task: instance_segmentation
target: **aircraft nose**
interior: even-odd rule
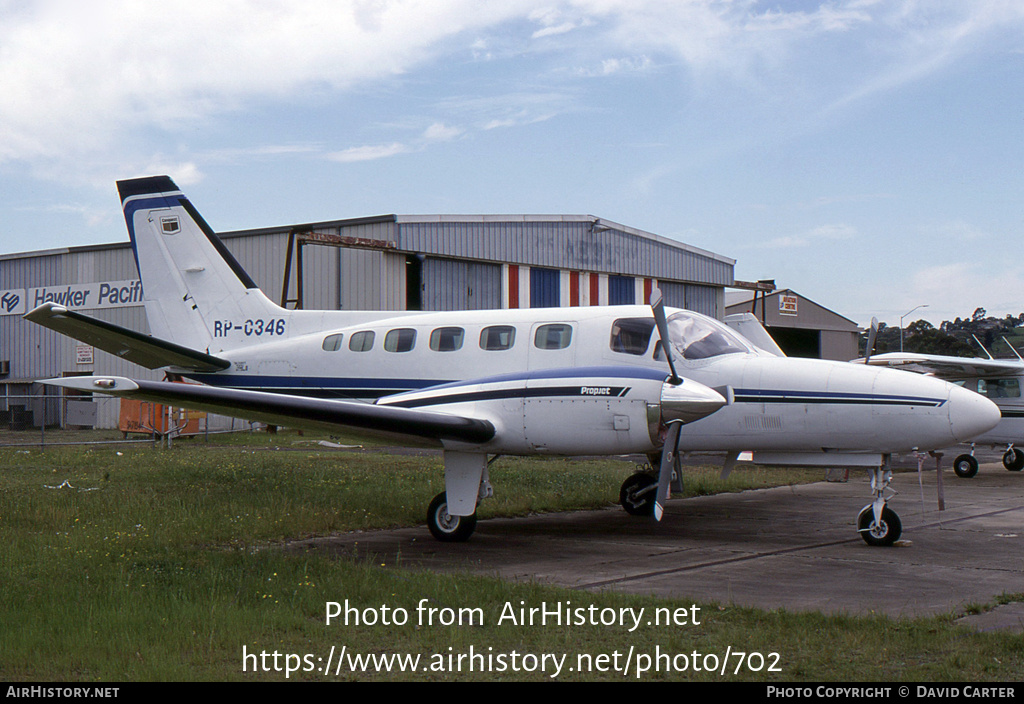
[[[1000,420],[1001,414],[998,406],[984,396],[952,384],[947,403],[948,411],[952,433],[958,442],[965,442],[990,430],[996,426]]]

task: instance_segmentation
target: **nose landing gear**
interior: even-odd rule
[[[887,500],[884,495],[892,478],[892,472],[890,468],[890,457],[886,455],[881,467],[871,469],[871,486],[874,497],[873,502],[862,509],[857,520],[858,531],[867,544],[873,546],[891,546],[899,539],[902,531],[902,524],[897,514],[886,505]]]

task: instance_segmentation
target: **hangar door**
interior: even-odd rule
[[[558,307],[561,301],[560,282],[560,270],[537,267],[530,267],[530,308]]]
[[[610,305],[633,305],[636,301],[635,289],[636,289],[635,279],[632,277],[617,275],[610,275],[608,279],[608,299]]]
[[[721,309],[719,299],[724,296],[722,289],[703,285],[664,281],[659,281],[658,285],[662,291],[666,305],[670,307],[683,308],[716,318],[720,317]]]
[[[771,326],[766,329],[778,346],[790,357],[814,358],[821,359],[821,336],[819,331],[815,330]]]
[[[423,262],[422,275],[422,301],[423,311],[496,309],[501,307],[501,292],[502,270],[501,265],[463,260],[428,258]]]

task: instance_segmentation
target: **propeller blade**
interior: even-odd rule
[[[876,316],[871,319],[871,325],[866,347],[865,352],[865,364],[869,363],[870,359],[873,354],[875,349],[876,339],[879,328],[879,323]]]
[[[664,303],[662,294],[659,287],[655,287],[652,292],[650,304],[652,308],[661,341],[661,348],[667,359],[671,372],[671,376],[667,382],[673,385],[677,385],[681,383],[681,379],[677,373],[675,366],[668,335],[668,328],[667,319],[664,310]]]
[[[658,486],[656,495],[653,515],[655,520],[661,522],[664,510],[664,506],[668,496],[669,486],[677,453],[681,426],[682,422],[673,422],[668,425],[668,430],[663,448],[659,469]]]

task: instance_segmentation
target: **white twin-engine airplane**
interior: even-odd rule
[[[975,446],[979,444],[1005,449],[1001,462],[1008,471],[1024,471],[1024,451],[1014,445],[1024,442],[1024,397],[1021,390],[1024,385],[1024,359],[994,359],[986,349],[987,358],[969,358],[927,354],[894,352],[853,360],[858,363],[899,369],[933,376],[978,392],[992,400],[1000,410],[1001,420],[994,429],[970,440],[971,451],[956,457],[953,464],[954,471],[960,478],[972,478],[978,473],[979,465],[974,455]],[[1018,352],[1007,342],[1013,351]]]
[[[446,489],[429,504],[428,526],[443,541],[465,541],[475,529],[477,501],[494,494],[488,477],[489,455],[647,454],[654,469],[626,479],[619,496],[626,511],[660,520],[679,451],[727,451],[729,470],[741,451],[753,451],[753,461],[761,464],[867,468],[872,474],[873,500],[859,513],[858,529],[868,544],[891,545],[902,532],[898,517],[886,504],[890,453],[946,447],[987,431],[999,421],[999,410],[983,396],[926,376],[846,363],[790,358],[766,352],[720,322],[687,310],[665,309],[658,293],[652,305],[439,312],[366,312],[285,310],[271,302],[249,277],[170,178],[161,176],[117,183],[144,290],[152,337],[96,320],[52,303],[35,308],[26,318],[152,369],[163,368],[202,384],[158,382],[103,376],[48,380],[50,384],[226,414],[274,424],[333,432],[342,428],[443,449]]]

